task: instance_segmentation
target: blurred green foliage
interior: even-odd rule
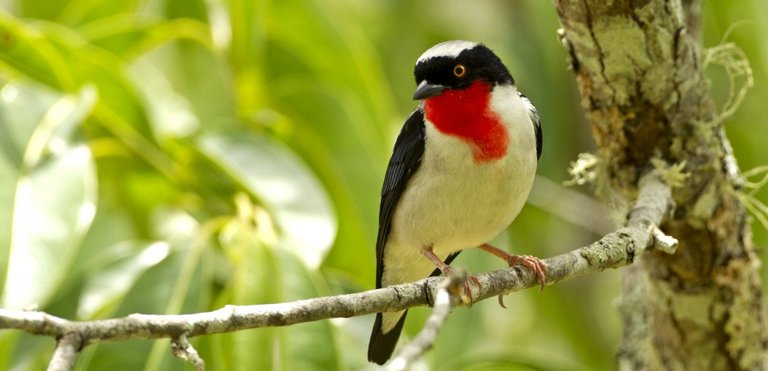
[[[400,125],[412,108],[412,65],[423,50],[440,41],[457,38],[483,41],[503,56],[520,86],[538,107],[544,122],[544,153],[531,202],[511,228],[495,242],[520,253],[549,256],[581,246],[600,236],[605,210],[561,187],[569,162],[592,145],[562,48],[554,37],[558,22],[550,3],[532,0],[511,2],[411,1],[333,1],[164,0],[109,2],[94,0],[1,0],[0,8],[0,286],[3,308],[37,308],[67,318],[83,320],[121,316],[131,313],[187,313],[211,310],[226,304],[272,303],[373,288],[378,195],[389,152]],[[613,358],[620,334],[612,302],[618,293],[619,275],[613,271],[506,298],[508,311],[489,300],[455,312],[423,364],[436,369],[590,370],[615,368]],[[196,338],[192,340],[211,369],[366,369],[365,349],[372,316]],[[768,62],[768,5],[758,0],[706,3],[704,15],[704,45],[718,45],[724,36],[744,49],[754,68],[755,86],[726,128],[744,170],[764,164]],[[77,369],[191,369],[170,355],[167,341],[133,341],[88,347],[78,361]],[[0,333],[0,369],[41,369],[48,362],[55,341],[6,330]],[[457,262],[477,272],[500,268],[498,260],[468,251]],[[715,67],[710,69],[715,100],[727,99],[728,77]],[[405,332],[415,334],[428,311],[414,309]],[[568,217],[570,204],[589,217],[580,224]],[[763,228],[754,228],[758,247],[768,242]],[[765,202],[768,194],[764,189],[755,196]]]

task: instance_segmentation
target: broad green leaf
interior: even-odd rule
[[[36,128],[48,109],[61,95],[50,90],[39,86],[9,84],[0,89],[0,206],[0,225],[9,227],[0,228],[0,288],[4,287],[11,243],[11,226],[13,222],[13,209],[16,190],[23,162],[24,153],[28,143]]]
[[[140,59],[131,66],[131,78],[135,81],[145,105],[151,123],[159,138],[187,137],[199,129],[200,123],[193,111],[188,100],[176,92],[164,74],[149,61]]]
[[[45,305],[66,274],[71,274],[73,260],[83,235],[93,219],[96,199],[96,180],[90,151],[83,144],[64,151],[20,178],[15,197],[10,256],[8,272],[3,293],[3,306],[17,309],[35,305]]]
[[[170,122],[178,122],[179,118],[187,117],[191,114],[197,118],[196,128],[203,131],[210,130],[220,130],[224,127],[242,127],[243,123],[236,119],[237,111],[234,100],[233,78],[227,64],[216,51],[202,44],[181,40],[180,42],[170,43],[154,49],[138,58],[132,63],[130,76],[142,94],[145,103],[150,109],[152,123],[161,138],[166,136],[169,132],[166,128],[170,126],[164,118],[171,118]],[[156,114],[160,112],[166,112],[160,116]],[[185,133],[178,133],[181,137]]]
[[[200,149],[233,177],[249,188],[272,213],[285,240],[284,245],[312,269],[317,268],[324,258],[333,242],[336,231],[336,221],[331,206],[323,189],[314,176],[297,157],[280,144],[265,137],[242,132],[203,135],[199,141]]]
[[[135,284],[139,277],[148,269],[159,263],[169,255],[170,246],[167,242],[159,241],[151,243],[141,243],[134,241],[126,241],[117,245],[104,248],[110,256],[101,258],[105,260],[111,260],[100,269],[88,275],[81,295],[77,318],[85,319],[102,317],[98,314],[112,315],[115,306]]]
[[[8,257],[8,266],[2,301],[5,307],[22,308],[32,305],[45,305],[67,274],[72,274],[71,265],[80,243],[94,216],[96,204],[96,176],[90,150],[84,145],[72,141],[72,131],[88,114],[96,99],[93,89],[85,89],[78,97],[64,96],[51,105],[35,127],[23,149],[22,161],[18,170],[12,205],[13,212]],[[24,115],[6,115],[7,125],[23,127],[30,124],[23,121]],[[23,103],[24,99],[16,99],[4,102],[10,110],[16,104]]]

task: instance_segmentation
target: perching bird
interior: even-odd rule
[[[414,281],[450,270],[449,264],[463,248],[478,247],[504,259],[511,265],[524,265],[533,271],[540,282],[544,282],[545,266],[538,258],[512,255],[486,243],[511,224],[524,205],[532,185],[541,150],[542,138],[539,117],[532,103],[518,90],[510,73],[499,58],[485,45],[467,41],[449,41],[435,45],[418,58],[414,72],[417,85],[413,98],[422,101],[406,121],[397,139],[386,173],[381,196],[377,245],[376,288]],[[368,361],[384,364],[391,356],[402,329],[407,311],[377,313],[368,348]]]

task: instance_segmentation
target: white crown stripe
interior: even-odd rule
[[[456,58],[462,51],[473,48],[478,45],[478,43],[460,40],[454,40],[441,43],[434,46],[423,53],[417,60],[417,64],[431,58],[438,57],[449,57]]]

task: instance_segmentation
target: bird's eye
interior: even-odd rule
[[[454,75],[459,78],[465,77],[467,70],[465,66],[461,64],[457,64],[454,68],[453,71]]]

